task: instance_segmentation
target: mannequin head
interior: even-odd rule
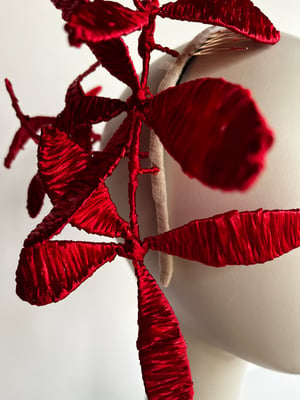
[[[300,326],[299,317],[300,293],[299,289],[300,279],[300,248],[268,263],[251,266],[230,266],[218,269],[177,258],[175,260],[175,273],[166,294],[170,301],[181,324],[183,332],[237,356],[268,368],[293,373],[300,373]],[[165,158],[170,221],[171,229],[180,226],[194,219],[208,217],[234,209],[241,211],[251,211],[261,208],[270,210],[275,209],[291,209],[300,207],[300,175],[299,158],[300,140],[299,101],[300,81],[299,77],[300,63],[300,39],[283,34],[280,42],[274,46],[264,46],[247,41],[248,51],[232,52],[224,54],[195,57],[185,72],[181,81],[187,81],[203,77],[222,77],[231,82],[240,84],[251,91],[253,97],[275,133],[275,142],[267,157],[267,166],[252,187],[244,192],[223,192],[206,187],[197,181],[189,178],[181,171],[180,166],[166,154]]]

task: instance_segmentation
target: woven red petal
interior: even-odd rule
[[[91,154],[82,150],[78,145],[70,140],[67,135],[54,129],[49,128],[43,132],[41,137],[38,156],[39,160],[39,172],[48,194],[52,202],[56,203],[68,190],[69,185],[80,176],[79,174],[87,168],[90,160]],[[70,221],[72,225],[85,230],[90,233],[114,237],[119,236],[127,229],[128,225],[118,214],[117,210],[111,199],[107,188],[104,181],[98,190],[97,188],[73,216]]]
[[[149,273],[144,266],[139,266],[136,273],[138,280],[138,319],[139,331],[137,343],[145,388],[149,400],[191,400],[193,397],[193,389],[191,376],[186,351],[186,344],[181,334],[178,322],[174,313],[166,298],[151,275]]]
[[[199,22],[226,27],[258,42],[273,44],[279,41],[280,37],[280,33],[276,29],[268,18],[249,0],[232,0],[228,1],[220,0],[196,0],[176,0],[178,1],[168,3],[161,7],[159,15],[162,17]]]
[[[152,249],[217,267],[228,265],[247,265],[267,262],[278,257],[300,246],[300,210],[275,210],[271,211],[259,209],[251,212],[245,212],[231,211],[224,214],[205,219],[193,221],[181,227],[154,237],[145,238],[145,245]]]
[[[98,42],[103,40],[107,40],[119,37],[140,29],[148,22],[148,13],[134,11],[115,2],[99,0],[94,0],[93,2],[89,2],[78,7],[75,12],[70,16],[69,21],[66,25],[66,29],[69,34],[69,40],[71,45],[79,46],[82,42]]]
[[[145,103],[144,113],[146,118],[145,122],[153,128],[166,149],[180,164],[184,172],[191,177],[195,177],[209,186],[229,190],[237,189],[244,190],[253,182],[263,167],[265,154],[272,144],[273,136],[264,119],[258,110],[248,91],[237,85],[232,84],[221,79],[206,78],[193,81],[168,89],[153,97]]]
[[[17,285],[16,290],[18,296],[22,299],[34,305],[45,305],[52,302],[56,302],[63,299],[94,273],[101,266],[106,262],[110,262],[116,257],[116,245],[112,244],[103,244],[82,242],[54,241],[50,241],[39,246],[31,248],[24,248],[20,255],[19,263],[16,275],[16,281]]]
[[[42,207],[44,200],[45,195],[45,191],[40,178],[38,174],[36,174],[32,179],[28,188],[27,205],[27,209],[30,216],[30,217],[35,218],[39,213]]]
[[[86,124],[95,124],[104,121],[108,121],[127,109],[127,105],[122,101],[117,99],[113,99],[95,96],[82,96],[68,102],[64,110],[58,115],[55,125],[59,130],[68,133],[72,133],[76,128],[78,126]]]
[[[124,42],[121,38],[116,38],[111,40],[103,41],[96,43],[90,43],[89,46],[91,50],[94,54],[99,62],[115,77],[123,82],[131,88],[135,93],[140,87],[139,79],[134,66],[130,57],[128,48]]]
[[[101,190],[101,187],[105,180],[113,171],[118,164],[120,160],[126,153],[131,142],[131,137],[135,126],[132,122],[132,117],[130,114],[123,122],[112,138],[108,143],[102,152],[93,153],[88,162],[85,168],[76,175],[76,180],[73,180],[68,186],[68,190],[61,196],[47,216],[43,220],[29,235],[24,244],[25,247],[30,247],[37,243],[41,243],[49,239],[54,235],[60,232],[64,226],[68,223],[81,206],[84,206],[90,195],[96,190]],[[65,151],[71,150],[66,147]]]
[[[73,12],[81,5],[88,2],[90,0],[51,0],[55,7],[61,10],[62,12],[63,19],[68,20]]]

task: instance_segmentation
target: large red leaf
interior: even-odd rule
[[[138,319],[139,331],[137,345],[146,392],[149,400],[191,400],[193,397],[193,392],[192,381],[186,351],[186,345],[180,331],[179,325],[175,315],[169,303],[155,281],[144,266],[139,266],[136,273],[138,280]]]
[[[95,0],[92,2],[87,2],[76,9],[74,13],[70,16],[69,21],[66,25],[66,29],[69,34],[69,40],[71,44],[77,46],[84,42],[98,42],[103,40],[107,40],[119,37],[140,29],[146,24],[148,23],[148,13],[134,11],[115,2],[100,0]]]
[[[48,240],[54,235],[60,232],[64,226],[68,223],[81,206],[85,206],[86,202],[91,194],[96,190],[100,190],[105,180],[113,171],[118,164],[120,160],[126,153],[131,142],[132,134],[136,124],[132,122],[132,117],[130,114],[123,122],[120,127],[115,133],[102,152],[96,152],[91,155],[85,168],[76,175],[76,179],[71,182],[68,186],[68,190],[61,196],[47,216],[43,220],[29,235],[24,244],[25,247],[30,247],[37,243],[41,243]],[[68,152],[68,148],[64,150]]]
[[[166,149],[180,164],[184,172],[191,177],[195,177],[207,185],[225,190],[240,189],[246,189],[254,180],[263,167],[265,154],[273,140],[273,135],[257,108],[248,91],[237,85],[229,83],[222,79],[205,78],[185,83],[168,89],[153,97],[145,103],[144,112],[146,123],[152,127]]]
[[[300,210],[283,210],[265,211],[260,209],[252,212],[243,212],[233,211],[205,219],[192,221],[186,225],[159,235],[145,239],[145,247],[199,262],[217,267],[228,265],[247,265],[266,262],[282,255],[300,246]]]
[[[129,54],[128,48],[124,42],[121,38],[116,38],[109,40],[103,41],[96,43],[90,43],[89,46],[92,51],[96,57],[98,61],[100,61],[103,67],[104,67],[114,76],[126,84],[135,92],[139,89],[140,85],[138,76]]]
[[[249,0],[232,0],[228,1],[220,0],[196,0],[176,0],[178,1],[168,3],[162,6],[159,13],[160,16],[175,19],[192,21],[215,25],[223,26],[259,42],[272,44],[277,42],[280,38],[280,34],[266,16]]]
[[[17,293],[20,298],[34,305],[45,305],[52,302],[56,302],[64,298],[74,290],[85,280],[89,277],[102,265],[107,262],[111,262],[116,257],[116,245],[112,244],[103,244],[83,242],[50,241],[41,245],[30,248],[24,248],[20,255],[18,268],[16,273]]]
[[[70,140],[66,134],[53,129],[48,129],[43,132],[40,143],[39,150],[39,172],[50,199],[55,203],[67,192],[70,184],[79,177],[81,173],[87,168],[91,157],[91,154],[82,150],[79,146]],[[86,200],[85,202],[73,216],[70,221],[72,225],[85,230],[90,233],[115,237],[120,236],[127,228],[128,224],[119,216],[116,208],[111,199],[107,188],[104,182]]]

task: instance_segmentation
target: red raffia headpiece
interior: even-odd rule
[[[138,320],[139,330],[137,344],[146,393],[150,400],[193,399],[193,388],[185,344],[176,318],[166,298],[144,265],[144,255],[151,249],[216,266],[261,263],[283,254],[300,245],[300,239],[296,235],[272,236],[263,230],[271,226],[278,232],[299,224],[299,211],[287,212],[260,211],[239,213],[235,211],[211,218],[193,221],[184,226],[143,240],[140,236],[136,206],[136,192],[138,188],[138,177],[143,174],[155,174],[159,171],[155,165],[146,169],[141,166],[140,138],[142,122],[153,129],[166,149],[179,163],[185,173],[212,187],[227,190],[246,190],[263,168],[265,154],[273,142],[273,136],[251,97],[249,91],[221,79],[200,79],[168,89],[156,95],[152,95],[147,85],[151,51],[156,49],[176,57],[179,53],[155,42],[154,35],[156,17],[193,21],[222,26],[260,43],[275,44],[279,39],[279,33],[265,15],[248,0],[179,0],[160,6],[157,0],[134,0],[136,11],[114,2],[101,0],[51,0],[62,12],[71,45],[87,44],[98,61],[68,87],[63,111],[56,117],[27,117],[20,109],[10,82],[6,80],[7,88],[21,125],[14,138],[4,164],[9,167],[19,151],[30,137],[38,144],[38,171],[29,185],[27,206],[30,216],[35,217],[40,210],[46,192],[54,206],[51,211],[26,238],[20,257],[16,277],[18,296],[34,305],[43,305],[63,299],[106,262],[111,262],[117,255],[131,260],[135,268],[138,286]],[[100,64],[133,91],[127,102],[97,96],[100,87],[85,94],[80,82]],[[130,217],[128,221],[121,218],[111,198],[105,182],[123,157],[128,157]],[[124,238],[123,242],[100,243],[51,240],[68,223],[90,233],[116,238]],[[100,138],[92,131],[93,124],[111,119],[124,111],[128,114],[102,151],[92,151],[92,144]],[[122,36],[141,29],[137,49],[143,61],[141,79],[137,74]]]

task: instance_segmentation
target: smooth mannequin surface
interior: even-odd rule
[[[224,351],[232,355],[271,369],[291,373],[300,373],[300,328],[299,315],[300,293],[300,271],[299,267],[300,249],[295,250],[266,264],[246,267],[234,266],[218,269],[175,258],[175,274],[166,293],[179,320],[189,348],[189,354],[195,387],[195,399],[212,400],[237,399],[239,395],[232,382],[239,384],[244,366],[237,359],[235,364],[229,356],[224,365]],[[285,34],[276,46],[263,46],[247,41],[248,51],[195,58],[185,73],[182,82],[206,76],[222,77],[231,82],[238,83],[251,90],[253,97],[275,133],[275,142],[267,157],[267,165],[256,183],[247,191],[226,193],[208,188],[184,175],[178,165],[166,155],[166,168],[171,228],[179,226],[192,220],[211,216],[231,210],[282,209],[300,208],[300,177],[299,158],[300,140],[299,101],[300,83],[300,40]],[[209,393],[210,382],[204,379],[205,372],[203,357],[215,364],[210,373],[214,370],[214,394]],[[218,390],[218,385],[224,377],[226,365],[232,373],[222,389]]]

